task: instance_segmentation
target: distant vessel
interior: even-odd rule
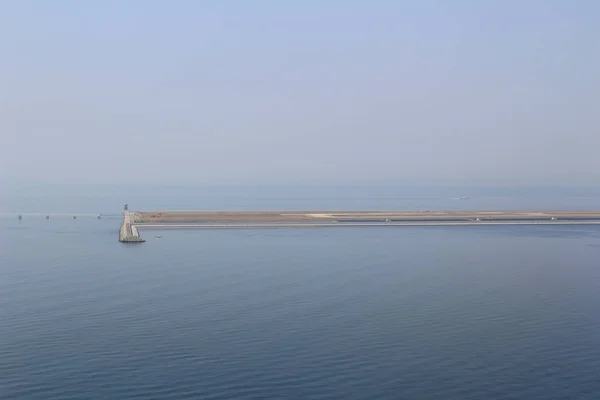
[[[160,235],[155,235],[155,238],[162,238],[162,236]]]
[[[468,196],[464,196],[466,197],[460,197],[461,200],[466,200],[471,198]]]
[[[20,220],[22,220],[23,217],[21,216],[23,215],[19,215],[18,218]]]
[[[50,217],[47,215],[46,218],[46,220],[49,220]]]

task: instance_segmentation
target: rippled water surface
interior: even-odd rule
[[[22,221],[6,216],[0,219],[0,399],[513,399],[600,399],[600,226],[416,227],[348,228],[143,232],[148,241],[141,245],[124,245],[115,241],[120,218],[25,217]]]

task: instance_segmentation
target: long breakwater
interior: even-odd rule
[[[145,229],[210,229],[287,228],[348,227],[387,227],[422,226],[535,225],[579,225],[600,224],[600,211],[571,211],[567,210],[547,211],[526,210],[520,211],[511,210],[507,211],[497,211],[126,211],[119,235],[119,242],[144,242],[139,231]]]

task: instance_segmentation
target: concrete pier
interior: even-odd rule
[[[119,231],[119,242],[128,243],[140,243],[146,240],[142,239],[137,228],[134,224],[136,220],[136,217],[134,213],[125,210],[123,223]]]
[[[428,211],[174,211],[136,212],[126,211],[120,233],[120,242],[143,242],[138,229],[220,229],[265,228],[352,227],[446,226],[509,225],[600,225],[600,210],[570,211],[566,210],[548,211],[530,210],[518,211],[514,210],[486,211],[435,211]]]

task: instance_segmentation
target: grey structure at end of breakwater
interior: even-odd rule
[[[137,243],[146,242],[141,237],[137,228],[133,223],[135,222],[135,214],[126,210],[124,213],[124,220],[122,225],[119,231],[119,242],[128,243]]]

